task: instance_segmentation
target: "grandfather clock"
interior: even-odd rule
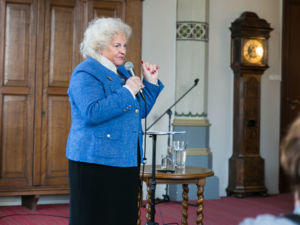
[[[264,160],[260,155],[259,145],[260,143],[260,100],[261,76],[268,67],[267,61],[268,59],[268,43],[269,35],[272,29],[267,21],[258,17],[254,12],[243,12],[241,16],[232,23],[230,28],[231,32],[231,67],[234,73],[234,116],[233,153],[229,161],[229,184],[226,190],[228,195],[233,195],[237,197],[243,197],[252,194],[256,194],[267,195],[267,190],[264,184]]]

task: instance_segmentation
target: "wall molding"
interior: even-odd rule
[[[212,154],[209,148],[188,148],[186,149],[187,153],[187,156],[206,156]]]
[[[185,119],[174,119],[172,125],[175,126],[201,126],[206,127],[211,126],[211,125],[208,120],[204,119],[199,120]]]
[[[207,117],[207,114],[204,112],[200,113],[202,114],[196,113],[191,113],[193,112],[185,113],[179,113],[175,111],[175,116],[178,117],[196,117],[200,118]]]

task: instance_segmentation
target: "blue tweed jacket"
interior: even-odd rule
[[[72,123],[69,134],[66,152],[66,157],[71,160],[120,167],[130,167],[137,166],[137,156],[138,140],[140,144],[141,157],[143,155],[142,144],[142,133],[141,118],[145,117],[150,111],[163,87],[161,81],[157,86],[143,80],[145,87],[143,90],[146,100],[147,106],[147,112],[145,112],[145,103],[139,95],[134,98],[128,89],[124,88],[125,81],[130,75],[123,66],[118,66],[118,72],[124,79],[105,67],[93,58],[89,58],[77,66],[72,73],[68,91],[72,114]]]

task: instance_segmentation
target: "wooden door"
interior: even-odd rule
[[[299,62],[300,58],[299,54],[300,50],[300,44],[299,40],[300,34],[300,28],[299,24],[300,18],[300,0],[284,0],[283,25],[282,65],[282,72],[281,95],[281,139],[286,135],[286,131],[289,126],[299,113],[300,111],[300,91],[299,87],[300,81],[300,66]],[[279,187],[281,192],[285,192],[289,191],[289,186],[286,178],[281,168],[280,169],[280,183]]]
[[[6,187],[15,188],[32,186],[32,172],[33,138],[34,109],[35,79],[36,40],[35,34],[36,32],[37,0],[0,0],[0,96],[0,187]]]
[[[37,110],[37,119],[41,121],[41,134],[37,142],[40,147],[40,153],[36,156],[35,163],[36,173],[35,180],[35,184],[62,186],[67,186],[68,182],[68,163],[65,156],[65,152],[68,134],[71,122],[71,115],[67,92],[70,78],[72,71],[79,62],[79,47],[81,36],[80,0],[49,0],[44,2],[44,7],[41,5],[41,15],[44,15],[44,21],[43,31],[38,32],[38,38],[44,40],[39,49],[41,57],[39,63],[43,66],[37,78],[37,83],[41,89],[37,96],[41,104],[41,108]],[[38,170],[39,164],[41,168]],[[37,171],[41,171],[40,175]],[[42,13],[43,8],[45,13]]]
[[[88,23],[92,19],[96,17],[107,16],[119,17],[126,21],[133,29],[133,34],[128,49],[129,54],[128,59],[140,65],[141,55],[141,0],[22,0],[0,0],[0,149],[0,195],[15,193],[32,194],[32,189],[38,190],[44,194],[66,193],[68,186],[68,164],[65,155],[66,144],[71,121],[71,116],[67,93],[70,77],[73,69],[79,64],[82,59],[79,52],[79,46]],[[53,191],[50,187],[55,187]]]

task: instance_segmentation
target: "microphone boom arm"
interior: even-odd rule
[[[178,99],[162,114],[147,128],[145,130],[147,131],[155,124],[166,114],[168,113],[169,115],[171,108],[172,108],[184,97],[198,84],[199,80],[198,78],[194,80],[194,85],[189,89]]]

